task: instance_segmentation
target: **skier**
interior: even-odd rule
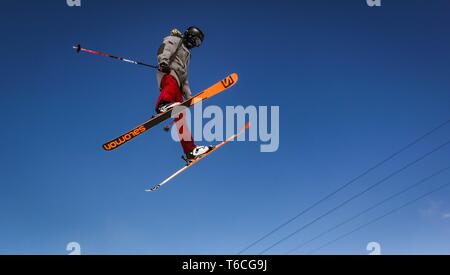
[[[156,112],[160,113],[168,111],[188,99],[192,97],[188,79],[188,66],[190,61],[192,49],[200,46],[204,39],[204,33],[197,27],[191,26],[183,34],[177,29],[172,30],[171,34],[164,39],[157,53],[158,65],[157,79],[160,90],[160,94],[157,100],[156,107]],[[194,142],[191,134],[185,123],[184,115],[182,112],[175,120],[179,135],[181,145],[185,154],[182,158],[188,163],[194,160],[211,150],[213,146],[197,146]]]

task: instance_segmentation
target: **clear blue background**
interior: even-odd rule
[[[450,118],[450,3],[444,0],[384,1],[382,7],[369,9],[364,0],[320,1],[139,1],[82,1],[82,7],[69,8],[64,0],[42,1],[11,1],[2,1],[0,21],[1,38],[0,125],[0,254],[66,254],[65,245],[73,240],[80,243],[83,254],[233,254],[328,193],[438,124]],[[206,104],[229,105],[280,105],[280,149],[275,153],[260,153],[257,142],[231,143],[157,192],[149,195],[142,190],[165,178],[182,165],[180,147],[158,127],[115,152],[104,152],[100,145],[150,117],[158,93],[154,71],[101,57],[74,53],[71,46],[79,42],[88,47],[152,63],[161,40],[174,27],[182,29],[190,25],[198,25],[207,33],[203,48],[194,50],[190,69],[192,90],[199,91],[232,72],[239,73],[240,81],[232,91],[209,100]],[[372,240],[382,244],[382,253],[450,253],[450,220],[441,216],[450,211],[448,188],[318,252],[337,254],[366,254],[365,245]],[[449,164],[449,149],[447,147],[270,251],[281,254],[392,193]],[[257,253],[278,239],[359,191],[450,138],[449,125],[357,183],[247,252]],[[449,180],[447,173],[310,245],[313,248]]]

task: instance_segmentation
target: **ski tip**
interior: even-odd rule
[[[239,79],[238,74],[236,73],[232,73],[231,76],[236,83]]]
[[[103,143],[102,148],[103,150],[108,152],[113,150],[114,149],[110,147],[109,148],[108,143],[104,144]]]
[[[250,121],[248,121],[245,125],[245,129],[249,129],[250,125]]]

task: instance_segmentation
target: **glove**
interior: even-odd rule
[[[164,72],[162,73],[170,74],[171,72],[171,70],[168,64],[164,63],[160,63],[162,64],[159,64],[159,71]]]

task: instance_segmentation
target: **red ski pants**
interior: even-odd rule
[[[179,102],[183,102],[183,96],[177,81],[172,75],[166,74],[161,81],[161,91],[156,104],[156,109],[161,105],[170,103]],[[178,130],[181,145],[185,153],[189,153],[196,147],[189,129],[185,123],[184,112],[174,119]]]

